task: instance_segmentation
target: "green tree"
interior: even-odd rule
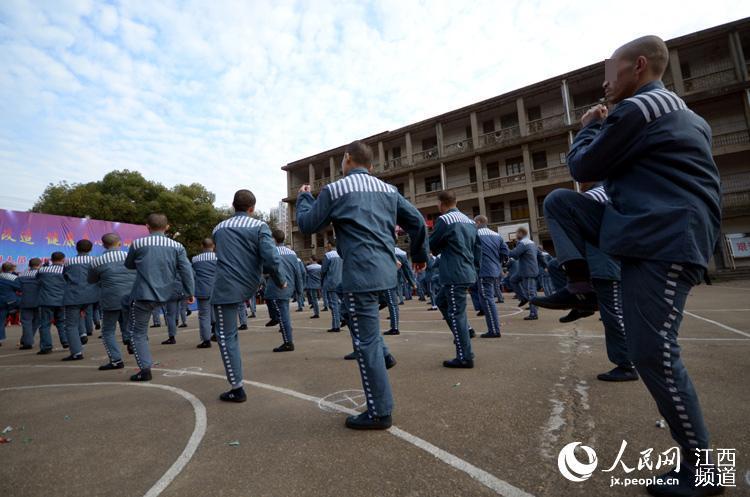
[[[202,239],[211,235],[213,226],[232,215],[232,209],[214,207],[215,195],[199,183],[181,184],[168,188],[157,182],[147,180],[139,172],[123,170],[109,172],[99,181],[82,184],[71,184],[64,182],[49,184],[32,208],[33,212],[98,219],[136,224],[143,224],[149,213],[161,212],[168,216],[170,224],[169,235],[182,243],[191,255],[200,252]],[[268,215],[259,211],[255,217],[268,222]]]

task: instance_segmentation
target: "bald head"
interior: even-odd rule
[[[119,235],[115,233],[108,233],[103,235],[101,239],[103,245],[105,249],[109,249],[121,246],[121,239]]]
[[[488,218],[482,215],[479,215],[474,217],[474,221],[477,226],[485,226],[488,222]]]
[[[622,46],[615,51],[614,56],[629,60],[634,62],[640,57],[644,57],[647,62],[647,69],[654,77],[661,78],[665,71],[669,60],[669,52],[665,43],[660,37],[653,35],[648,35],[636,39]]]

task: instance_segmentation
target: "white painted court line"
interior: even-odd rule
[[[412,434],[393,426],[386,431],[392,435],[423,450],[437,459],[466,474],[499,495],[505,497],[535,497],[456,456]],[[343,413],[353,415],[359,414],[359,412],[325,400],[321,398],[306,394],[282,387],[243,379],[243,384],[275,392],[280,393]],[[163,368],[152,368],[152,371],[169,372],[220,379],[226,381],[225,377],[221,375],[210,373]],[[93,366],[71,365],[21,365],[17,366],[0,366],[0,368],[12,368],[16,367],[33,368],[80,368],[91,369]],[[148,384],[155,387],[169,387],[166,385]],[[155,497],[159,494],[147,494],[143,497]],[[105,385],[119,383],[101,383]]]
[[[745,332],[731,327],[718,322],[714,320],[709,319],[687,311],[683,311],[685,314],[695,318],[715,325],[719,327],[738,334],[746,337],[750,338],[750,333]]]
[[[194,429],[184,449],[175,461],[151,488],[145,493],[143,497],[156,497],[160,495],[185,467],[194,455],[205,434],[207,426],[207,418],[205,405],[196,397],[185,390],[167,385],[151,383],[117,382],[96,382],[90,383],[50,384],[41,385],[21,386],[0,388],[0,391],[7,391],[46,388],[72,387],[109,386],[116,385],[120,386],[156,388],[172,392],[186,399],[193,407],[195,419]]]

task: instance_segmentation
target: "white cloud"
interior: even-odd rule
[[[249,187],[257,192],[260,208],[267,210],[286,194],[285,175],[278,169],[287,162],[366,136],[405,125],[605,58],[618,44],[648,32],[669,38],[746,16],[750,8],[735,1],[693,2],[632,2],[614,18],[606,4],[592,0],[578,2],[481,0],[467,3],[393,0],[365,3],[338,1],[182,1],[94,3],[85,0],[47,3],[4,0],[0,7],[0,170],[19,171],[12,194],[0,193],[2,207],[28,208],[49,182],[95,180],[114,168],[132,168],[167,185],[199,181],[217,194],[219,204],[227,204],[236,187]]]

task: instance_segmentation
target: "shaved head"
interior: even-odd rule
[[[634,61],[642,56],[647,60],[649,69],[654,76],[661,78],[665,71],[669,61],[669,52],[665,42],[660,37],[653,35],[648,35],[636,39],[622,46],[615,51],[614,56]]]
[[[474,219],[475,222],[478,226],[485,225],[488,223],[488,218],[482,215],[477,215],[479,216],[475,216]]]
[[[103,246],[107,249],[113,248],[118,245],[122,241],[119,235],[115,233],[108,233],[104,235],[101,238]]]

